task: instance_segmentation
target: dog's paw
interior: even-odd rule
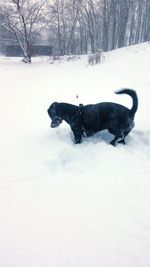
[[[117,144],[116,142],[112,141],[111,140],[110,144],[115,147]]]
[[[118,141],[119,144],[121,144],[125,145],[125,140],[122,140]]]
[[[75,140],[75,144],[81,144],[82,142],[82,140]]]

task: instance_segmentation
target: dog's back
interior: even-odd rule
[[[122,132],[125,133],[130,132],[130,131],[134,126],[134,117],[136,110],[137,112],[138,105],[138,101],[137,96],[135,91],[130,89],[123,89],[116,92],[118,94],[127,94],[131,96],[133,100],[133,104],[131,109],[119,104],[110,102],[102,102],[97,104],[84,106],[82,110],[82,121],[84,126],[85,132],[89,135],[90,135],[99,131],[103,130],[108,129],[108,131],[116,136],[117,136],[117,134]]]
[[[116,122],[120,124],[122,122],[120,121],[125,121],[126,118],[129,117],[130,110],[124,106],[123,106],[119,104],[108,102],[102,102],[97,104],[91,105],[85,105],[82,114],[83,125],[84,123],[85,128],[92,129],[96,132],[101,130],[108,129],[108,128],[112,123]]]

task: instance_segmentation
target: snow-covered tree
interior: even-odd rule
[[[34,1],[28,0],[11,0],[9,1],[3,5],[2,9],[3,17],[3,25],[8,32],[12,34],[13,38],[19,43],[22,49],[24,57],[24,62],[29,63],[31,62],[31,47],[33,43],[47,22],[45,19],[45,12],[47,12],[45,8],[46,0],[38,0]]]

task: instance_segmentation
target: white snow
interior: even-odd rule
[[[35,58],[32,65],[23,64],[20,59],[0,57],[0,123],[1,127],[0,134],[0,267],[124,267],[150,267],[150,118],[150,44],[145,43],[138,45],[116,50],[105,54],[105,63],[87,68],[86,57],[76,61],[51,64],[48,59]],[[113,137],[105,131],[85,139],[81,145],[75,145],[72,140],[73,136],[68,125],[64,123],[57,129],[50,128],[50,120],[47,114],[47,109],[53,101],[66,102],[77,104],[97,103],[103,101],[111,101],[120,103],[129,107],[133,104],[128,95],[116,95],[113,91],[126,87],[136,89],[139,99],[139,108],[135,117],[135,127],[128,137],[126,146],[119,145],[115,148],[108,144]]]

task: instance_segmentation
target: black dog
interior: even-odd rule
[[[133,105],[131,109],[126,108],[126,107],[116,103],[104,102],[96,104],[92,104],[84,106],[81,103],[79,106],[73,105],[66,103],[59,103],[55,102],[49,107],[48,112],[49,116],[52,120],[51,125],[52,129],[58,127],[62,122],[64,120],[69,124],[73,132],[75,140],[75,143],[81,143],[83,135],[90,136],[102,130],[106,129],[115,136],[113,140],[109,143],[115,146],[118,142],[119,143],[125,144],[125,137],[127,136],[134,126],[134,116],[137,110],[138,106],[138,100],[137,95],[135,91],[130,89],[123,89],[115,93],[117,94],[127,94],[132,97],[133,101]]]

